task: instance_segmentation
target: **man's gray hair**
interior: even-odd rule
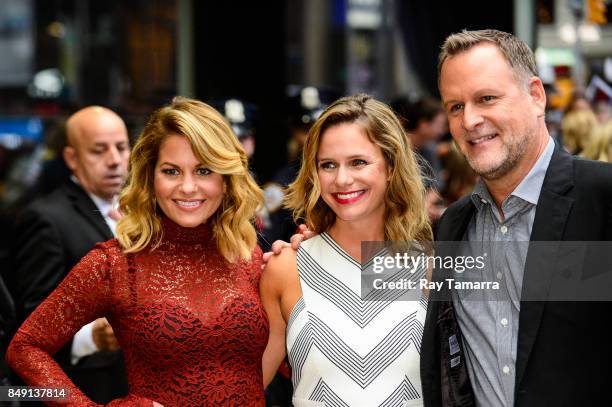
[[[472,31],[464,30],[459,33],[454,33],[447,37],[441,48],[438,61],[438,83],[440,80],[440,75],[442,66],[446,59],[460,53],[468,50],[477,45],[487,42],[494,44],[500,51],[515,73],[519,81],[526,81],[533,76],[538,76],[534,54],[527,44],[513,35],[505,32],[491,29]]]

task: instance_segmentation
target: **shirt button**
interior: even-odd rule
[[[507,233],[508,229],[509,228],[505,225],[502,225],[500,229],[501,233],[505,235]]]
[[[506,375],[508,375],[510,373],[510,369],[507,365],[502,368],[502,372]]]
[[[500,320],[502,326],[506,327],[508,324],[508,320],[506,318],[502,318],[501,321]]]
[[[489,202],[485,199],[481,199],[481,201],[483,204],[487,204]]]
[[[501,280],[503,276],[501,272],[498,272],[496,275],[497,279],[500,280]]]

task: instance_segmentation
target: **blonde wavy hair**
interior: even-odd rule
[[[562,134],[562,140],[564,145],[570,153],[579,155],[590,142],[591,138],[591,133],[598,123],[595,114],[590,110],[576,110],[568,113],[563,119],[561,124]]]
[[[593,129],[590,143],[585,148],[581,156],[590,159],[612,163],[612,119],[606,122],[606,123],[599,125]]]
[[[222,256],[230,262],[249,259],[257,241],[256,231],[253,225],[256,210],[263,202],[262,192],[253,179],[248,170],[248,159],[241,145],[223,116],[210,106],[197,100],[180,97],[175,97],[170,104],[153,113],[132,150],[127,184],[120,194],[119,209],[124,215],[117,225],[117,238],[126,253],[138,252],[151,245],[153,251],[160,243],[162,238],[161,211],[157,204],[154,189],[154,175],[160,147],[167,136],[175,134],[185,136],[191,145],[194,154],[209,170],[223,175],[225,186],[225,193],[221,205],[210,219],[213,237]]]
[[[289,186],[285,202],[286,207],[293,209],[294,219],[304,219],[311,230],[320,233],[328,230],[335,221],[335,214],[322,198],[317,168],[317,155],[322,138],[326,130],[333,126],[343,123],[356,123],[362,127],[371,141],[379,147],[391,171],[391,176],[385,194],[385,223],[384,238],[388,241],[432,241],[432,231],[425,208],[425,191],[419,167],[399,119],[387,105],[364,94],[341,98],[328,107],[310,129],[303,151],[302,165],[296,180]]]

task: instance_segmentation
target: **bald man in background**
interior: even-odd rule
[[[123,120],[111,110],[97,106],[91,106],[80,110],[71,116],[66,123],[67,146],[63,149],[63,157],[72,174],[70,179],[48,195],[34,202],[25,209],[18,219],[15,229],[13,271],[9,276],[9,285],[15,300],[19,321],[24,321],[47,296],[54,290],[76,263],[99,242],[113,238],[118,213],[116,207],[118,194],[126,179],[129,156],[129,143],[127,129]],[[127,385],[122,356],[111,328],[105,319],[101,318],[87,325],[77,333],[72,341],[59,351],[54,357],[78,387],[95,402],[104,403],[127,394]]]

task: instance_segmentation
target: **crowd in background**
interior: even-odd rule
[[[388,102],[401,118],[412,146],[419,155],[431,196],[428,200],[431,218],[435,221],[446,206],[472,190],[476,177],[451,140],[443,107],[438,99],[429,96],[417,97],[400,96]],[[64,117],[46,120],[42,125],[40,140],[35,140],[26,136],[0,137],[0,218],[3,225],[22,206],[36,197],[50,192],[69,176],[69,172],[62,159],[61,152],[65,144]],[[568,105],[561,111],[549,110],[547,118],[550,134],[571,154],[595,160],[612,162],[612,106],[608,100],[589,101],[582,92],[576,91]],[[284,103],[288,106],[289,115],[286,119],[287,146],[286,165],[275,171],[270,179],[256,178],[267,192],[267,209],[275,213],[283,193],[276,186],[285,187],[293,179],[299,167],[299,154],[309,127],[327,104],[337,97],[340,93],[309,87],[303,87],[293,91]],[[257,148],[259,157],[264,157],[267,148],[265,135],[258,132],[259,122],[257,106],[242,99],[228,98],[212,101],[212,105],[223,113],[240,140],[251,160]],[[270,242],[293,232],[293,230],[269,231]],[[132,142],[143,123],[128,123]],[[270,220],[265,218],[267,228],[277,228],[275,219]]]
[[[561,123],[561,140],[568,152],[588,159],[611,162],[612,158],[612,108],[607,101],[599,101],[592,103],[580,93],[576,92],[564,113]]]
[[[450,137],[445,109],[439,100],[430,96],[418,97],[403,96],[390,101],[390,105],[402,121],[409,144],[417,154],[426,189],[426,209],[434,228],[447,206],[473,190],[478,178]],[[36,141],[26,138],[0,138],[0,220],[2,224],[0,261],[4,273],[10,273],[12,266],[14,220],[23,208],[38,197],[44,196],[58,187],[70,177],[70,171],[64,162],[62,151],[67,143],[64,118],[45,122],[42,140]],[[261,247],[268,250],[272,242],[278,239],[288,240],[297,229],[290,212],[282,207],[286,187],[294,180],[300,168],[301,150],[310,127],[329,103],[337,97],[336,93],[308,86],[295,88],[285,102],[290,113],[287,119],[287,162],[269,179],[262,179],[252,170],[253,178],[263,187],[265,205],[259,209],[257,218],[258,240]],[[571,154],[594,160],[612,162],[612,108],[608,101],[590,101],[577,91],[564,111],[561,120],[548,120],[550,135]],[[257,132],[258,122],[257,106],[235,97],[209,102],[222,113],[241,143],[254,169],[253,160],[257,149],[266,150],[266,136]],[[5,350],[12,333],[23,320],[23,313],[18,308],[15,313],[1,315],[2,355]],[[286,367],[281,367],[280,373],[271,384],[269,398],[291,396]],[[0,287],[3,292],[2,299],[10,298],[11,287],[6,287],[7,275],[3,274]],[[11,374],[1,361],[0,377],[7,383]],[[10,310],[16,304],[2,303],[2,310]],[[136,136],[130,133],[132,144]],[[135,124],[132,128],[139,128],[143,125]]]

